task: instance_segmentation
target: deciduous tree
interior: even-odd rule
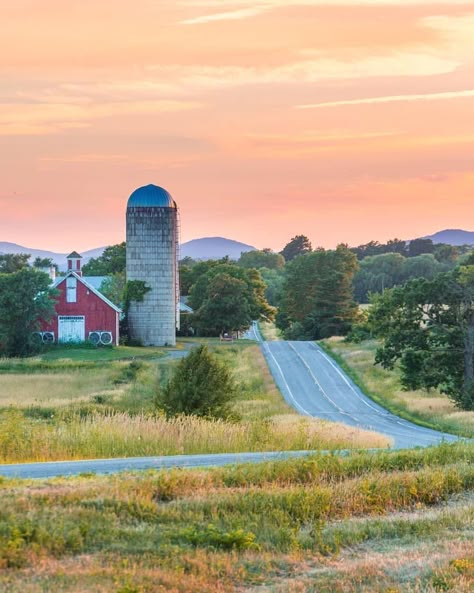
[[[6,254],[0,255],[0,273],[14,273],[28,266],[28,261],[31,256],[28,254],[14,254],[8,253]]]
[[[265,285],[259,272],[254,269],[246,269],[231,263],[219,263],[209,268],[207,272],[199,277],[192,287],[189,299],[189,305],[194,311],[193,322],[201,333],[208,335],[219,335],[222,330],[226,331],[241,330],[248,328],[252,320],[258,319],[262,316],[272,319],[275,311],[265,299]],[[230,303],[234,303],[237,313],[233,314],[230,309]],[[219,327],[212,319],[211,310],[219,321]],[[227,322],[224,321],[227,314]]]
[[[119,272],[124,272],[126,267],[126,243],[122,241],[122,243],[106,247],[102,255],[97,258],[91,258],[88,263],[83,266],[83,273],[86,275],[96,276],[107,275]]]
[[[439,274],[434,280],[417,279],[375,297],[369,316],[369,322],[373,332],[384,340],[376,355],[376,362],[390,369],[400,360],[402,383],[407,389],[426,388],[438,388],[449,396],[460,407],[467,410],[474,410],[474,255],[465,264],[448,273]]]
[[[276,253],[267,248],[262,250],[255,250],[242,253],[238,261],[239,265],[246,268],[253,268],[257,269],[264,268],[277,270],[283,268],[285,264],[285,258],[280,253]]]
[[[33,333],[40,329],[41,320],[49,321],[54,312],[56,291],[50,288],[50,279],[48,275],[35,269],[24,267],[15,273],[0,274],[0,354],[7,356],[24,356],[30,354],[38,349],[38,344],[34,339]]]
[[[288,242],[280,253],[284,258],[287,263],[292,260],[299,255],[303,255],[312,251],[312,246],[310,240],[304,235],[298,235],[294,237]]]
[[[358,265],[355,255],[344,245],[339,245],[336,250],[328,251],[321,249],[297,258],[288,264],[279,313],[277,317],[277,325],[286,332],[287,337],[305,339],[318,339],[334,335],[344,335],[349,330],[357,312],[357,307],[353,299],[353,277]]]

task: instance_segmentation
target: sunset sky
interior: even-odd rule
[[[83,0],[0,0],[0,240],[56,251],[85,250],[125,239],[125,209],[128,196],[138,186],[154,183],[166,187],[180,206],[182,241],[205,236],[223,236],[278,250],[295,234],[306,234],[315,246],[333,247],[341,241],[354,245],[374,239],[411,238],[446,228],[474,229],[474,1],[382,0]]]

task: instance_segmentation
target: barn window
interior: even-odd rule
[[[73,303],[77,302],[77,279],[71,276],[66,279],[66,301],[69,303]]]

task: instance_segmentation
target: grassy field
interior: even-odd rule
[[[183,470],[57,479],[45,481],[3,481],[0,485],[0,591],[7,593],[230,593],[234,592],[325,593],[425,593],[438,592],[469,593],[474,577],[474,491],[473,445],[457,444],[422,450],[374,453],[354,453],[346,457],[324,455],[303,459],[202,470]]]
[[[239,393],[235,408],[241,419],[237,423],[193,418],[165,418],[154,404],[157,391],[172,373],[176,360],[162,355],[164,350],[137,348],[123,348],[99,350],[74,348],[55,349],[40,357],[23,360],[0,360],[0,463],[111,457],[277,450],[286,449],[339,449],[344,448],[387,447],[389,440],[377,434],[327,422],[300,417],[286,404],[275,385],[259,348],[254,343],[246,341],[230,344],[208,339],[209,345],[220,359],[232,369],[239,383]],[[181,348],[190,348],[197,340],[187,340],[180,343]],[[97,360],[90,358],[95,351]]]
[[[363,390],[381,404],[398,414],[413,421],[423,423],[441,430],[474,438],[474,412],[460,411],[448,397],[436,390],[427,391],[423,390],[411,391],[405,391],[401,389],[399,370],[386,370],[378,365],[374,365],[374,360],[377,343],[374,339],[357,344],[344,342],[343,338],[331,338],[321,343],[351,375]]]

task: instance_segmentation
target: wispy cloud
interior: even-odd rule
[[[190,101],[140,101],[138,102],[126,102],[94,104],[90,105],[65,103],[9,104],[3,103],[0,115],[0,136],[21,135],[40,135],[57,133],[67,129],[86,127],[94,120],[132,114],[143,114],[180,111],[200,108],[202,104]]]
[[[239,20],[252,17],[261,14],[270,8],[267,6],[256,6],[252,8],[245,8],[237,10],[217,13],[195,17],[195,18],[188,19],[181,21],[181,24],[188,25],[193,25],[202,24],[215,21],[232,20]]]
[[[395,95],[384,96],[345,100],[308,104],[297,105],[296,108],[301,109],[311,109],[332,107],[356,105],[375,104],[380,104],[397,102],[416,101],[445,100],[474,97],[474,90],[463,90],[459,91],[451,91],[434,93]]]
[[[216,21],[245,19],[255,17],[269,11],[281,8],[289,8],[288,0],[260,0],[257,5],[253,0],[188,0],[180,3],[184,5],[199,8],[217,8],[221,10],[210,14],[201,15],[181,21],[185,25],[198,25]],[[335,7],[340,6],[355,7],[359,6],[363,7],[400,6],[427,6],[446,5],[448,0],[293,0],[290,7]],[[467,0],[449,0],[449,5],[474,6],[474,2]]]
[[[345,60],[320,56],[309,59],[304,59],[273,67],[215,66],[163,66],[159,65],[149,68],[160,78],[165,76],[176,85],[176,89],[198,89],[257,84],[273,84],[312,83],[327,80],[355,80],[381,76],[385,77],[430,76],[454,72],[461,65],[457,60],[434,55],[428,52],[418,51],[397,51],[385,55],[362,57],[356,57],[352,60]]]

